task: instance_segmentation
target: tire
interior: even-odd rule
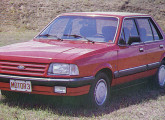
[[[160,65],[160,66],[156,75],[156,84],[158,88],[165,88],[165,64],[162,64],[165,63],[164,61],[161,65]]]
[[[90,92],[89,93],[89,97],[90,105],[92,105],[92,107],[96,108],[100,108],[104,107],[109,103],[110,93],[110,81],[108,77],[105,73],[102,72],[100,73],[97,75],[96,74],[96,78],[95,80],[91,86]]]

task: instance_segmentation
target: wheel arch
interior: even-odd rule
[[[165,52],[161,57],[160,62],[164,62],[163,61],[165,62]]]
[[[93,72],[93,76],[97,77],[95,76],[97,75],[101,72],[104,72],[108,77],[110,81],[111,84],[113,77],[113,68],[111,64],[107,63],[102,63],[104,64],[101,64],[97,67],[96,68]]]
[[[109,80],[110,84],[111,85],[113,77],[112,78],[113,75],[112,70],[108,68],[104,68],[100,70],[96,73],[95,77],[96,76],[100,73],[102,72],[106,74],[108,77],[110,81]]]
[[[162,60],[163,63],[165,63],[165,56]]]

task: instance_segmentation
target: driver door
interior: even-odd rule
[[[135,74],[146,70],[145,53],[145,47],[144,43],[140,42],[135,42],[130,45],[128,44],[130,36],[131,37],[139,37],[139,32],[138,34],[136,23],[135,25],[135,20],[132,18],[128,18],[130,19],[125,19],[123,25],[121,33],[120,39],[123,42],[119,41],[118,59],[118,75],[115,77],[124,77],[126,76]],[[132,79],[122,79],[124,80],[115,81],[119,84],[130,81]]]

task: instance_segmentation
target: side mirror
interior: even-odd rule
[[[129,46],[130,45],[135,42],[141,42],[140,37],[138,36],[130,36],[128,42]]]

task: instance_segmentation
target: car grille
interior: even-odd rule
[[[42,75],[46,74],[46,70],[48,66],[48,64],[43,63],[39,63],[25,62],[9,61],[2,61],[1,59],[0,64],[0,71],[1,73],[10,74],[24,75],[39,76],[44,76]]]

